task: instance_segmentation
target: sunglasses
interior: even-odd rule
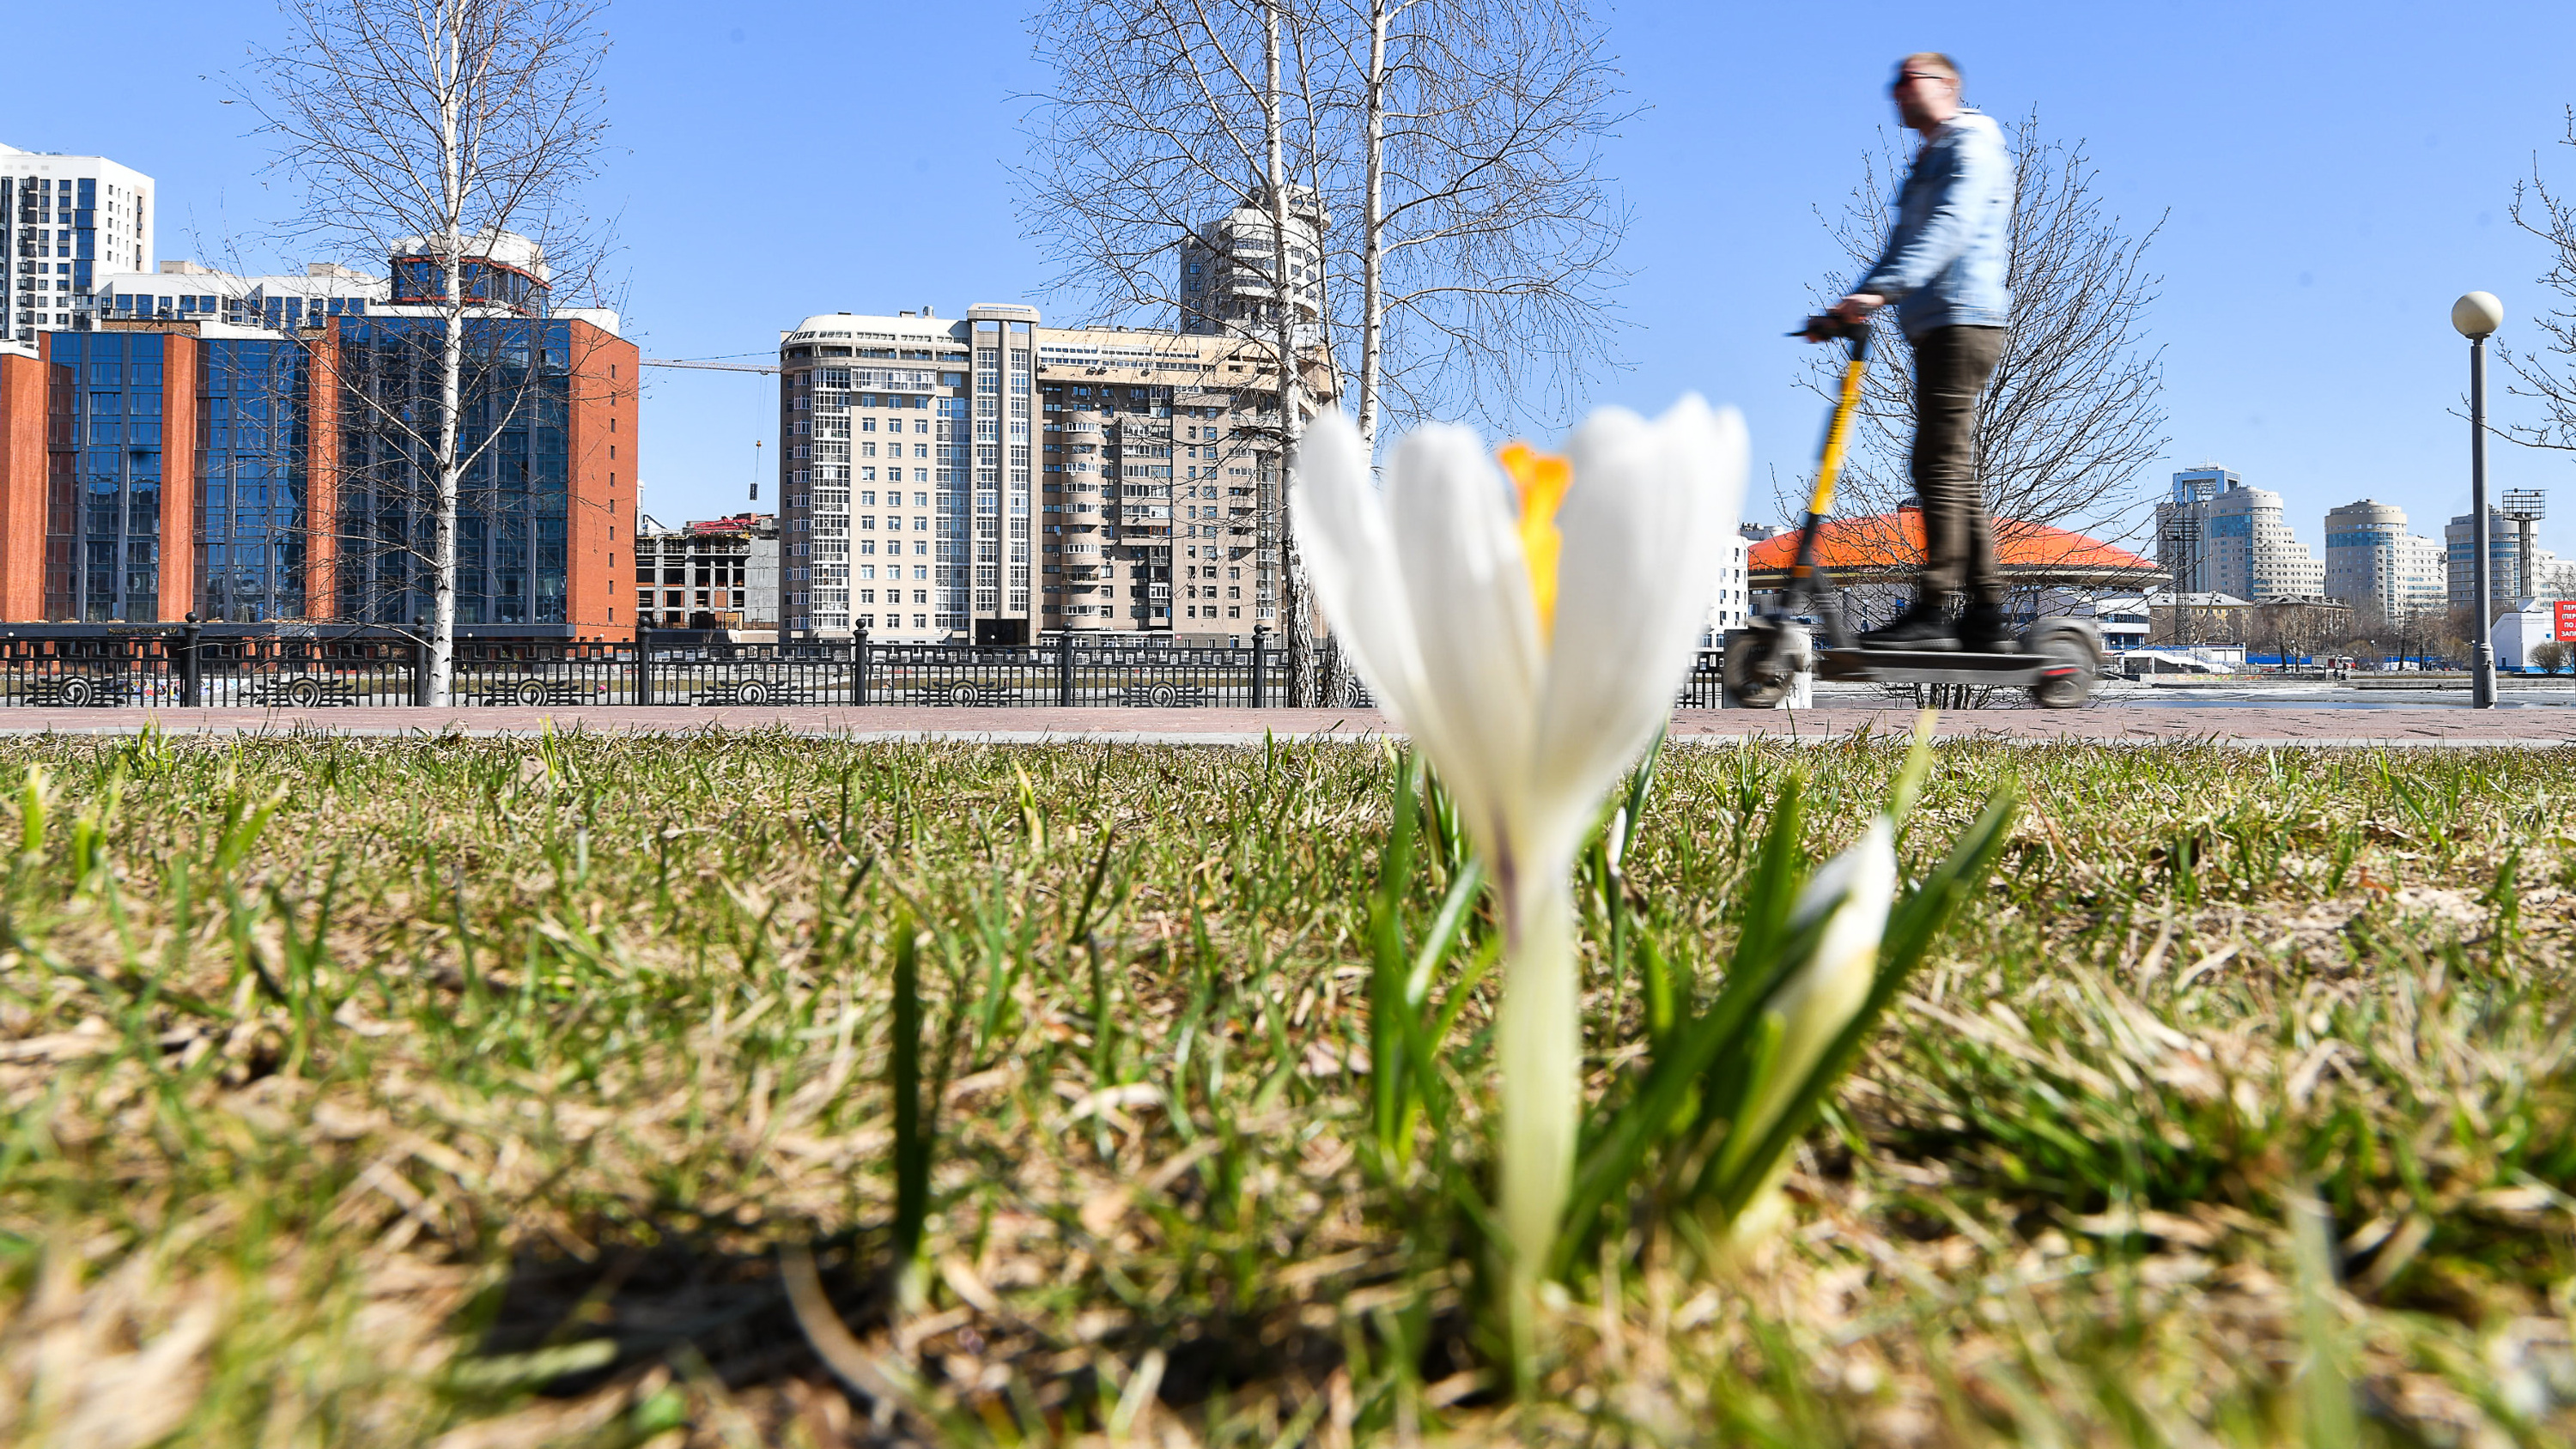
[[[1899,88],[1907,82],[1918,80],[1932,80],[1956,83],[1956,78],[1943,73],[1931,72],[1901,72],[1891,84],[1891,89]]]

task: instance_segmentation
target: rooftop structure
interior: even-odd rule
[[[1274,225],[1267,186],[1260,186],[1222,217],[1206,223],[1183,241],[1179,264],[1181,331],[1193,334],[1256,333],[1275,329],[1283,299],[1292,310],[1297,347],[1311,346],[1319,339],[1323,265],[1321,238],[1330,220],[1314,190],[1304,187],[1287,187],[1285,267],[1273,265]]]
[[[384,307],[388,296],[384,280],[336,263],[311,263],[303,273],[256,276],[233,274],[185,260],[164,260],[156,272],[103,271],[95,280],[91,316],[97,320],[190,320],[278,332],[320,325],[328,317],[363,314]]]
[[[2008,586],[2139,589],[2166,577],[2156,562],[2088,536],[2039,524],[1997,517],[1993,522],[2000,571]],[[1843,584],[1910,581],[1919,573],[1924,557],[1924,525],[1920,509],[1908,504],[1894,513],[1827,520],[1818,528],[1817,561]],[[1753,544],[1747,562],[1750,588],[1761,592],[1785,587],[1799,547],[1799,533],[1791,530]]]

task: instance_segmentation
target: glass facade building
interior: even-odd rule
[[[58,333],[47,363],[49,493],[46,538],[46,613],[52,618],[93,623],[160,618],[164,468],[173,442],[166,434],[171,392],[168,337],[146,334]],[[193,376],[183,367],[177,386],[192,390]],[[182,468],[188,456],[186,438],[175,440]]]
[[[466,626],[568,624],[568,541],[573,522],[572,416],[575,337],[572,323],[558,320],[482,319],[468,325],[466,402],[459,424],[459,453],[468,460],[458,494],[457,621]],[[338,616],[377,623],[427,623],[436,482],[428,442],[437,431],[440,324],[430,317],[343,318],[337,330],[338,367],[353,398],[339,417],[338,494],[340,536]]]
[[[0,590],[9,620],[107,624],[205,622],[252,624],[323,618],[397,626],[426,625],[433,616],[438,478],[431,461],[440,421],[440,320],[378,311],[283,336],[187,321],[114,323],[42,334],[42,357],[9,356],[0,383]],[[539,637],[612,638],[631,630],[635,347],[582,317],[488,317],[468,321],[455,542],[458,627]]]
[[[210,621],[261,622],[302,616],[307,531],[306,470],[310,358],[302,344],[140,332],[54,333],[47,363],[49,463],[45,584],[45,616],[81,622],[145,622],[165,618],[174,602]]]
[[[197,610],[204,619],[252,624],[301,617],[305,614],[312,357],[304,345],[286,341],[219,339],[202,342],[198,371]]]
[[[183,262],[48,318],[32,352],[0,351],[0,615],[11,621],[105,624],[330,620],[411,628],[432,623],[449,544],[457,627],[501,636],[606,640],[630,634],[639,354],[607,309],[552,309],[541,250],[529,239],[498,231],[476,234],[462,280],[475,304],[454,315],[336,263],[310,265],[302,278],[241,279]],[[60,262],[65,293],[91,282],[88,231],[139,268],[146,199],[115,170],[96,178],[37,178],[45,248],[85,253]],[[57,163],[0,148],[0,202],[26,196],[24,169]],[[411,250],[390,258],[401,283],[436,290],[444,275]],[[284,305],[253,314],[238,298],[273,281]],[[442,493],[452,486],[454,534],[441,540]],[[451,339],[460,345],[461,373],[446,370]],[[453,433],[455,472],[439,467]]]

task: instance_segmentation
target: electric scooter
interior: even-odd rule
[[[1819,315],[1792,336],[1848,340],[1848,355],[1822,444],[1819,464],[1789,578],[1769,612],[1725,636],[1722,668],[1727,694],[1740,707],[1772,708],[1789,699],[1801,675],[1839,681],[2027,688],[2033,701],[2043,708],[2074,708],[2085,704],[2105,657],[2098,629],[2088,620],[2053,616],[2033,622],[2012,653],[1863,649],[1843,617],[1829,578],[1816,560],[1819,531],[1829,515],[1867,365],[1871,326]],[[1823,631],[1825,648],[1815,647],[1814,629]]]

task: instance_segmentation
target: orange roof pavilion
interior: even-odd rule
[[[2167,576],[2154,561],[2087,536],[2041,524],[1998,518],[1994,522],[1999,565],[2007,583],[2072,587],[2142,588]],[[1819,528],[1816,559],[1840,583],[1911,580],[1923,563],[1925,532],[1920,508],[1908,504],[1892,514],[1826,520]],[[1753,545],[1748,554],[1749,586],[1756,591],[1784,588],[1797,553],[1799,534],[1794,530]]]

